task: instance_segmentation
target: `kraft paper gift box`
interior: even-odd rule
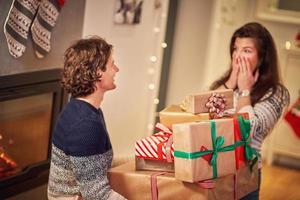
[[[237,199],[240,199],[250,193],[258,189],[258,163],[256,163],[252,168],[252,170],[251,171],[249,165],[245,165],[240,167],[235,176],[236,186],[236,195]]]
[[[195,182],[220,177],[230,174],[234,174],[236,170],[235,152],[234,127],[233,119],[219,119],[215,120],[177,124],[173,125],[175,174],[175,177],[180,180],[188,182]]]
[[[241,113],[243,114],[238,114],[238,116],[234,116],[233,120],[234,122],[234,130],[235,142],[243,142],[244,144],[240,146],[236,147],[235,151],[236,163],[236,169],[238,169],[242,166],[246,164],[246,162],[251,161],[255,155],[255,150],[250,147],[250,142],[252,137],[250,133],[251,128],[250,125],[249,117],[247,113]]]
[[[194,114],[187,112],[186,112],[178,105],[170,105],[163,110],[159,112],[160,123],[161,123],[170,129],[172,129],[172,125],[175,124],[179,123],[192,122],[205,120],[209,120],[209,113]]]
[[[248,113],[236,113],[236,114],[229,116],[224,117],[226,118],[233,119],[234,127],[234,135],[236,146],[235,150],[236,164],[236,169],[238,169],[242,166],[248,163],[253,163],[253,162],[258,156],[258,154],[255,149],[253,149],[250,145],[252,137],[252,135],[250,131],[251,127]]]
[[[159,132],[147,137],[141,139],[135,142],[135,146],[136,168],[138,170],[148,170],[161,171],[165,171],[174,172],[174,158],[173,154],[174,150],[173,145],[173,136],[172,131],[163,125],[164,124],[157,123],[156,128]]]
[[[233,90],[231,89],[223,89],[221,90],[216,90],[204,92],[198,94],[194,94],[186,96],[181,106],[185,111],[189,112],[194,114],[205,113],[209,112],[209,109],[205,106],[209,99],[212,95],[214,93],[223,94],[226,99],[225,110],[233,108]]]
[[[109,182],[112,189],[124,196],[126,198],[132,200],[149,200],[153,199],[166,200],[182,199],[197,200],[232,200],[236,198],[239,199],[258,188],[257,168],[251,173],[248,167],[243,167],[238,171],[236,175],[230,175],[214,180],[212,189],[205,189],[196,183],[189,183],[176,180],[173,173],[166,173],[156,176],[158,172],[148,171],[136,171],[134,162],[129,162],[127,163],[110,169],[108,173]],[[156,189],[156,193],[151,192]],[[156,181],[156,184],[152,184]],[[156,177],[156,179],[152,179]]]
[[[233,119],[234,127],[234,134],[235,142],[242,143],[240,142],[244,143],[242,145],[238,145],[235,149],[236,165],[236,169],[239,169],[241,166],[246,164],[246,162],[251,161],[257,154],[255,150],[250,147],[250,142],[252,137],[250,132],[251,126],[250,128],[249,114],[247,113],[234,113],[236,114],[227,115],[222,117],[222,119]]]

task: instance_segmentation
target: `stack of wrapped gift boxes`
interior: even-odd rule
[[[249,118],[247,114],[235,114],[225,115],[226,110],[233,108],[233,90],[218,90],[205,92],[199,94],[186,96],[184,102],[180,105],[173,105],[169,106],[160,112],[160,122],[156,126],[158,132],[150,136],[137,141],[135,147],[135,152],[136,158],[135,163],[130,163],[111,169],[109,175],[112,188],[129,199],[238,199],[257,189],[258,185],[257,176],[256,152],[251,148],[250,143],[251,139]]]

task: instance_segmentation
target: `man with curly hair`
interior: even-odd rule
[[[51,162],[48,186],[48,197],[50,200],[55,199],[82,199],[86,200],[107,199],[126,199],[110,188],[107,176],[107,171],[111,166],[113,156],[112,147],[106,127],[102,111],[100,107],[105,92],[117,88],[114,82],[114,78],[119,69],[115,64],[112,55],[112,46],[100,37],[94,37],[87,39],[81,39],[69,47],[64,54],[64,67],[62,75],[62,86],[72,97],[61,113],[59,118],[53,131],[52,140],[52,145]]]

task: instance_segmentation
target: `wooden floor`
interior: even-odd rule
[[[271,166],[263,165],[262,170],[262,180],[260,196],[260,200],[300,200],[300,170],[288,168],[282,166],[274,165]]]

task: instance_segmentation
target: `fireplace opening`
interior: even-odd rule
[[[36,187],[47,182],[49,170],[49,166],[51,138],[52,129],[57,118],[63,106],[67,99],[65,94],[59,85],[61,69],[52,69],[43,71],[31,72],[20,74],[4,76],[0,76],[0,198],[6,198]]]

